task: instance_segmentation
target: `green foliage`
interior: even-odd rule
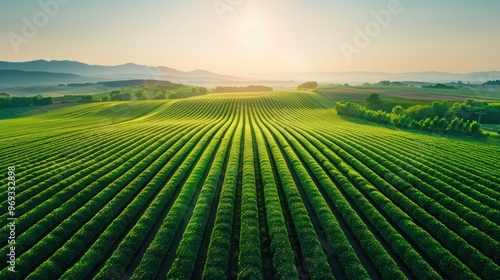
[[[0,108],[12,108],[30,106],[34,105],[37,106],[49,105],[54,103],[52,97],[44,97],[40,95],[39,95],[32,97],[13,97],[10,95],[6,93],[0,93]]]
[[[318,88],[318,83],[315,81],[309,81],[304,83],[303,83],[298,86],[297,88],[298,90],[309,89],[316,89],[317,86]]]
[[[203,279],[207,279],[224,278],[229,266],[230,256],[232,228],[234,216],[234,208],[236,192],[236,188],[240,158],[240,147],[242,132],[242,123],[240,122],[233,137],[232,143],[230,148],[227,168],[222,187],[219,203],[217,209],[217,215],[214,223],[213,232],[210,239],[203,275]]]
[[[365,100],[367,104],[368,108],[373,109],[380,109],[381,105],[382,105],[382,101],[379,94],[375,93],[371,93]]]
[[[489,81],[488,81],[482,84],[485,85],[500,85],[500,80],[491,80]]]
[[[237,122],[231,119],[216,133],[215,138],[224,137],[216,151],[215,150],[216,142],[212,141],[204,152],[198,166],[210,166],[210,173],[208,174],[200,192],[200,197],[197,202],[191,218],[176,252],[176,257],[166,278],[173,279],[191,279],[195,269],[196,260],[198,256],[199,249],[204,235],[204,230],[209,219],[211,207],[214,199],[214,194],[218,188],[218,181],[222,175],[222,171],[225,161],[227,152],[231,139],[230,137],[234,132]],[[211,153],[215,153],[214,161],[210,164]]]
[[[5,108],[10,107],[11,103],[11,96],[9,94],[5,93],[0,93],[0,108]]]
[[[368,109],[360,105],[349,102],[336,102],[335,107],[338,114],[360,118],[387,125],[394,125],[398,127],[422,130],[442,134],[465,135],[467,136],[476,135],[480,132],[480,125],[475,121],[466,121],[462,118],[455,118],[450,122],[443,118],[437,116],[418,120],[411,117],[416,112],[421,113],[424,111],[420,105],[413,106],[408,109],[404,110],[399,106],[394,107],[392,113],[387,113],[380,110],[377,111]],[[437,103],[430,107],[423,107],[427,110],[431,110],[435,111],[439,104]]]
[[[38,106],[48,105],[53,104],[53,102],[52,97],[43,97],[40,95],[36,95],[38,96],[33,97],[33,105]]]
[[[89,95],[83,95],[81,99],[82,102],[93,102],[94,100],[93,96]]]
[[[159,89],[155,89],[153,93],[153,98],[156,100],[166,99],[166,94],[164,90]]]
[[[442,83],[438,83],[434,85],[421,86],[423,87],[421,88],[438,89],[457,89],[457,87],[443,84]]]
[[[134,96],[135,96],[136,101],[137,100],[146,100],[148,99],[147,96],[146,92],[143,90],[139,90],[141,91],[137,91]]]
[[[403,83],[398,81],[393,82],[386,80],[382,80],[384,81],[381,81],[377,84],[384,86],[392,86],[390,85],[397,86],[407,86],[407,85]],[[368,83],[367,85],[369,85]]]
[[[397,115],[403,115],[405,113],[403,107],[402,107],[399,105],[395,106],[392,110],[392,114]]]
[[[240,87],[234,86],[216,86],[213,90],[213,92],[219,93],[238,92],[263,92],[272,91],[274,90],[270,87],[258,85],[251,85],[249,86]]]
[[[198,159],[198,154],[203,152],[201,159],[196,165],[183,185],[181,190],[177,198],[171,208],[169,214],[165,218],[155,237],[149,246],[138,267],[134,272],[131,279],[136,279],[155,278],[168,251],[164,248],[169,248],[178,229],[182,221],[199,183],[202,179],[206,164],[208,163],[217,145],[217,142],[209,142],[216,132],[219,131],[219,136],[226,130],[221,128],[225,123],[219,123],[216,125],[205,128],[201,134],[203,138],[197,142],[194,152],[190,153],[187,159],[178,171],[183,173],[174,175],[175,181],[168,182],[174,187],[179,187],[184,175],[189,171],[191,166]]]
[[[201,95],[205,95],[208,91],[206,88],[202,87],[193,87],[191,88],[182,88],[177,90],[169,95],[169,98],[174,99],[183,98],[187,98]]]
[[[262,279],[262,272],[261,247],[259,237],[259,226],[257,200],[255,185],[255,170],[254,166],[252,137],[250,124],[247,120],[244,131],[243,164],[241,210],[241,219],[240,242],[238,268],[239,266],[238,279]],[[246,118],[248,121],[248,114]]]
[[[0,161],[6,166],[16,164],[16,183],[20,186],[16,195],[16,273],[9,272],[5,254],[0,265],[0,279],[38,279],[46,277],[61,279],[122,279],[131,275],[132,279],[228,279],[259,279],[271,274],[274,279],[345,279],[383,278],[388,279],[491,279],[500,274],[500,180],[498,176],[498,144],[454,138],[449,139],[347,121],[323,106],[319,94],[293,91],[242,96],[238,93],[171,101],[96,102],[78,105],[36,116],[2,121],[6,128],[0,137]],[[479,127],[477,122],[459,117],[431,116],[418,121],[407,116],[403,105],[390,112],[369,110],[358,104],[338,103],[339,109],[388,124],[453,133],[474,133]],[[431,102],[426,105],[439,113],[452,103]],[[0,214],[0,226],[6,234],[8,213],[4,207]],[[1,251],[9,252],[6,238],[0,241]],[[478,106],[472,101],[458,104],[457,108]],[[120,116],[129,121],[112,123],[110,119]],[[0,175],[0,182],[7,186],[7,177]],[[5,187],[0,195],[8,197]]]
[[[113,90],[110,94],[110,100],[113,101],[127,101],[131,100],[131,95],[128,93],[122,93],[118,90],[114,91]]]

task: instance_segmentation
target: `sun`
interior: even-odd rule
[[[263,21],[259,19],[255,18],[249,18],[243,21],[242,21],[239,27],[239,31],[238,35],[241,42],[245,47],[251,49],[256,48],[260,46],[264,43],[266,36],[266,27]]]

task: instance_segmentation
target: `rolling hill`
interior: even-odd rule
[[[0,181],[4,186],[16,184],[15,212],[0,208],[0,225],[8,235],[9,223],[15,223],[15,272],[9,271],[8,253],[1,255],[0,279],[235,279],[496,279],[500,272],[500,189],[498,144],[441,137],[347,120],[337,115],[324,96],[313,92],[292,91],[244,94],[213,94],[188,99],[120,102],[102,102],[78,105],[29,117],[0,121],[4,130],[0,136],[0,165],[6,168],[0,175]],[[1,238],[0,245],[5,253],[12,250],[7,238]],[[18,219],[14,222],[8,220],[13,212]],[[6,197],[12,189],[0,191]]]

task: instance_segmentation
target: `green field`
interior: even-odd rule
[[[500,100],[500,87],[490,88],[478,86],[467,86],[456,89],[438,89],[422,88],[418,86],[393,85],[387,86],[375,84],[373,85],[347,86],[343,85],[322,85],[316,89],[325,95],[330,97],[337,101],[354,100],[362,100],[371,93],[377,93],[386,98],[400,98],[426,100],[438,100],[461,101],[472,99],[482,101],[496,101]]]
[[[15,201],[16,273],[8,272],[7,254],[11,245],[7,243],[9,215],[5,198],[0,211],[2,257],[0,279],[374,279],[498,279],[500,270],[500,142],[494,139],[483,142],[408,131],[340,118],[332,108],[332,102],[320,93],[293,91],[289,92],[210,94],[194,98],[171,100],[90,103],[72,106],[29,117],[1,120],[0,159],[2,187],[13,179],[8,177],[8,166],[15,166],[16,197]],[[2,197],[8,196],[6,187],[0,190]]]

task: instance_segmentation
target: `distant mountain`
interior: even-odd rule
[[[160,80],[186,84],[211,87],[218,86],[240,86],[257,85],[295,87],[302,82],[312,80],[322,83],[340,83],[361,84],[367,82],[372,83],[386,80],[408,82],[417,82],[443,83],[460,81],[481,84],[491,80],[500,80],[500,71],[478,72],[463,74],[440,72],[435,71],[421,72],[392,73],[378,72],[316,72],[302,73],[260,74],[252,75],[253,78],[225,75],[199,69],[186,72],[163,66],[149,66],[130,63],[113,66],[91,65],[75,61],[58,61],[36,60],[25,62],[12,62],[0,61],[0,76],[0,88],[10,87],[20,85],[28,87],[41,84],[46,85],[60,83],[93,83],[105,81],[144,80]],[[5,72],[5,70],[27,71],[25,72]]]
[[[38,71],[60,73],[69,73],[87,77],[91,80],[100,79],[98,80],[135,79],[162,80],[168,80],[172,82],[176,82],[203,80],[241,81],[247,80],[245,78],[223,75],[203,70],[197,70],[186,72],[181,71],[176,69],[163,66],[148,66],[130,63],[114,66],[92,65],[74,61],[56,61],[36,60],[25,62],[10,62],[0,61],[0,70]]]
[[[88,80],[88,78],[81,76],[73,74],[65,73],[57,73],[38,71],[5,70],[0,70],[0,85],[4,87],[9,87],[22,86],[31,84],[42,85],[56,85],[62,83],[72,83],[83,82]]]

